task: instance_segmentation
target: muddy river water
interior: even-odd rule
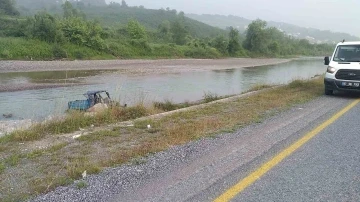
[[[174,102],[195,101],[203,98],[204,94],[210,92],[219,95],[225,95],[238,94],[247,90],[253,86],[259,84],[285,84],[290,82],[295,79],[307,79],[325,72],[325,66],[323,66],[321,59],[300,59],[286,63],[261,67],[235,68],[197,72],[168,73],[141,75],[128,75],[115,70],[103,70],[99,71],[95,70],[39,72],[32,72],[0,73],[0,85],[4,85],[9,86],[23,84],[23,85],[66,84],[62,86],[42,88],[35,88],[31,90],[19,90],[7,92],[0,92],[0,121],[6,120],[1,114],[13,114],[12,120],[30,119],[37,120],[41,120],[51,116],[63,114],[67,107],[67,102],[71,100],[82,99],[85,92],[91,90],[108,90],[114,99],[121,103],[131,105],[140,102],[150,103],[154,101],[159,101],[170,100]]]

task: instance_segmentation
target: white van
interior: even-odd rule
[[[332,95],[335,90],[340,91],[356,91],[360,92],[360,41],[355,42],[344,42],[338,43],[333,54],[331,58],[329,57],[325,57],[324,62],[325,65],[328,65],[327,71],[324,78],[325,90],[325,95]]]

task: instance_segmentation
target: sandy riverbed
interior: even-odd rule
[[[72,61],[0,61],[0,73],[11,72],[49,71],[55,71],[74,70],[98,70],[111,69],[120,70],[126,73],[134,74],[135,73],[171,73],[195,71],[212,70],[235,68],[271,65],[282,63],[290,61],[290,59],[262,59],[240,58],[235,59],[179,59],[157,60],[94,60]]]
[[[235,59],[179,59],[157,60],[93,60],[71,61],[0,61],[0,73],[15,72],[55,71],[78,70],[117,70],[126,75],[138,75],[161,74],[205,71],[249,67],[269,65],[273,65],[290,61],[290,59],[262,59],[240,58]],[[80,85],[78,84],[58,84],[40,83],[36,84],[28,83],[29,84],[4,85],[0,85],[0,92],[6,92],[26,90],[49,88],[62,87],[70,85]]]

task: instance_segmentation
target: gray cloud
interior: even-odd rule
[[[360,28],[359,24],[360,20],[360,15],[359,11],[360,7],[360,0],[300,0],[296,1],[292,0],[125,0],[131,6],[137,6],[142,5],[148,8],[152,8],[156,9],[169,7],[186,13],[207,14],[211,14],[234,15],[251,19],[261,18],[263,20],[284,22],[306,27],[310,27],[325,30],[337,31],[349,33],[360,37]],[[106,0],[109,1],[114,1],[121,2],[121,0]]]

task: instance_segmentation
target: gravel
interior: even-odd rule
[[[115,168],[109,168],[105,170],[98,175],[90,175],[84,180],[88,186],[82,189],[77,188],[76,184],[82,180],[77,181],[72,185],[68,187],[59,187],[53,192],[40,196],[30,201],[36,202],[44,201],[61,202],[68,201],[77,202],[84,201],[93,202],[109,201],[116,193],[123,192],[131,192],[132,188],[139,186],[146,178],[161,177],[162,173],[166,173],[174,169],[180,165],[190,161],[199,156],[204,152],[209,151],[210,148],[220,146],[223,141],[231,137],[232,136],[224,137],[215,142],[214,139],[204,139],[181,146],[176,146],[166,151],[155,154],[146,158],[136,159],[131,163]]]

